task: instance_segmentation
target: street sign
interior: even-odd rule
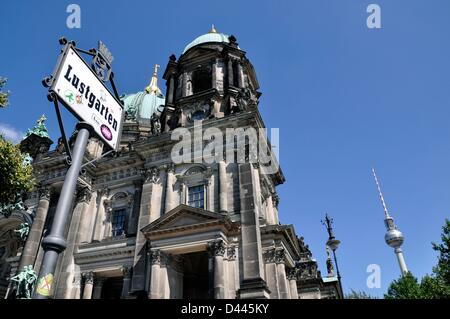
[[[122,105],[109,91],[105,85],[73,47],[68,45],[62,54],[63,56],[60,62],[52,85],[49,90],[57,95],[59,100],[81,121],[83,121],[91,125],[95,132],[105,143],[115,150],[119,148],[124,112]]]

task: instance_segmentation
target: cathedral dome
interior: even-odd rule
[[[121,99],[124,103],[124,107],[126,116],[128,118],[139,120],[149,120],[155,112],[158,116],[162,113],[165,103],[165,98],[161,91],[157,85],[157,70],[159,67],[159,65],[155,65],[155,69],[152,78],[151,83],[142,91],[132,94],[128,94],[124,95]]]
[[[183,54],[193,47],[204,43],[229,43],[228,35],[222,33],[218,33],[214,27],[214,25],[213,25],[210,31],[206,34],[204,34],[198,37],[191,42],[184,48],[183,53]]]

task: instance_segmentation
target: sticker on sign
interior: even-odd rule
[[[119,101],[111,94],[104,84],[75,50],[75,49],[69,46],[60,64],[56,77],[50,90],[56,93],[62,103],[76,116],[81,120],[91,125],[100,138],[113,149],[117,149],[120,139],[121,129],[124,113],[123,108]]]

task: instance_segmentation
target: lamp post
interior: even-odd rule
[[[336,251],[339,247],[340,241],[335,238],[332,227],[333,219],[329,217],[327,213],[326,212],[325,221],[321,221],[324,226],[326,227],[329,237],[327,242],[326,243],[327,246],[332,250],[335,264],[336,268],[336,272],[339,284],[340,289],[343,297],[343,292],[341,280],[341,276],[339,270],[338,264],[337,262]]]

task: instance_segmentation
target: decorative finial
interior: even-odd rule
[[[212,26],[209,32],[210,33],[217,33],[217,31],[214,26],[214,24],[212,24]]]
[[[48,138],[49,138],[48,130],[47,129],[44,123],[45,119],[46,121],[46,117],[43,113],[40,118],[37,120],[36,124],[33,128],[29,129],[28,130],[23,139],[24,139],[33,134],[41,137]]]
[[[43,123],[46,119],[46,118],[45,114],[42,114],[40,118],[37,120],[37,124],[40,125],[44,124]]]
[[[157,77],[158,68],[161,66],[157,64],[155,64],[154,69],[153,76],[152,76],[150,84],[145,88],[145,90],[148,94],[152,94],[157,95],[162,94],[161,91],[158,86],[157,83],[158,78]]]
[[[387,207],[385,203],[384,199],[379,182],[376,174],[374,168],[372,168],[373,176],[374,176],[377,187],[379,194],[380,198],[384,211],[385,217],[388,218],[390,217]]]

